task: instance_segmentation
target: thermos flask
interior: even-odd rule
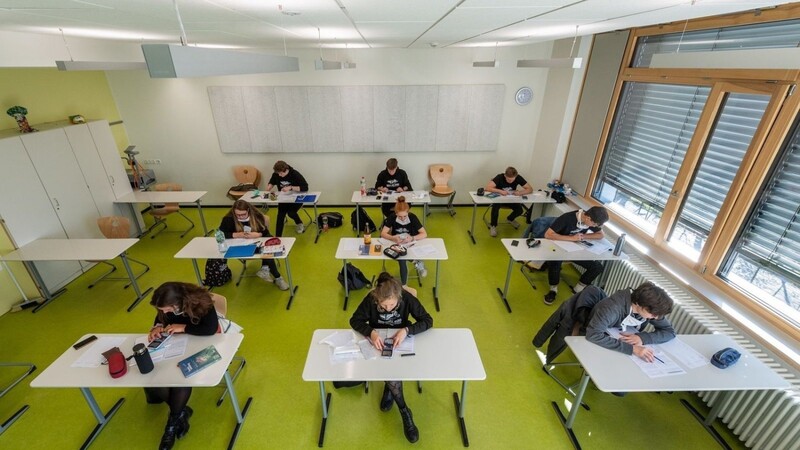
[[[140,343],[141,344],[136,344],[133,348],[133,355],[139,370],[142,374],[146,374],[150,372],[154,369],[154,365],[152,359],[146,346]]]

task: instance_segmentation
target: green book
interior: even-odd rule
[[[204,349],[179,362],[178,365],[185,377],[188,378],[212,365],[221,359],[221,356],[212,344]]]

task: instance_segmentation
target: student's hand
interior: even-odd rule
[[[370,335],[370,340],[372,344],[377,350],[382,351],[383,349],[383,341],[380,336],[377,330],[373,330]]]
[[[621,333],[620,341],[633,345],[637,345],[639,346],[643,345],[642,339],[638,334],[632,333]]]
[[[500,195],[505,196],[509,195],[509,192],[505,190],[500,190],[499,193]]]
[[[397,332],[393,337],[393,344],[394,348],[398,347],[403,341],[406,337],[407,333],[405,328],[401,328]]]
[[[633,353],[640,358],[648,362],[652,362],[655,360],[653,351],[649,348],[639,345],[634,345],[633,349]]]
[[[172,324],[165,327],[165,332],[171,334],[173,334],[184,333],[186,325],[184,324]]]
[[[398,187],[396,190],[396,192],[403,192],[403,188],[402,187]]]
[[[286,186],[282,188],[281,191],[286,192],[288,192],[292,190],[292,186]]]
[[[150,331],[148,335],[148,342],[151,342],[155,339],[161,336],[162,333],[166,333],[166,327],[160,326],[154,326]]]

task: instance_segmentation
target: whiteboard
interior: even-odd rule
[[[208,88],[209,101],[221,151],[225,153],[394,152],[484,152],[497,150],[504,103],[505,85],[492,85],[362,86],[212,86]]]

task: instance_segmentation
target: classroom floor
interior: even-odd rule
[[[473,245],[468,235],[472,207],[459,207],[454,218],[438,209],[429,216],[426,229],[431,237],[444,237],[450,259],[441,263],[440,294],[441,312],[435,311],[431,289],[434,278],[433,263],[421,289],[414,279],[410,284],[419,290],[418,296],[433,317],[435,327],[465,327],[473,330],[488,379],[469,383],[465,415],[472,449],[565,449],[572,448],[549,402],[556,401],[563,405],[572,398],[544,373],[530,339],[557,305],[547,307],[541,300],[546,288],[546,272],[542,272],[535,292],[515,269],[508,296],[514,313],[508,314],[496,290],[504,283],[508,258],[498,239],[517,236],[523,231],[500,225],[498,238],[491,238],[478,219],[476,226],[477,245]],[[314,245],[314,227],[300,237],[290,255],[294,281],[300,287],[289,312],[285,308],[289,294],[256,278],[245,278],[238,288],[232,282],[214,291],[228,298],[228,316],[244,327],[245,338],[239,352],[249,362],[235,385],[241,402],[249,396],[255,397],[236,448],[316,448],[321,412],[318,385],[301,379],[312,331],[319,328],[348,328],[348,319],[367,290],[352,293],[348,310],[343,312],[343,289],[335,278],[342,265],[333,257],[340,237],[353,236],[348,218],[352,209],[320,208],[320,212],[338,210],[345,215],[345,227],[328,230]],[[31,361],[40,368],[0,400],[0,422],[26,403],[32,407],[0,437],[0,447],[5,449],[78,448],[96,423],[78,389],[31,389],[28,383],[84,333],[145,333],[152,323],[155,311],[146,299],[129,314],[126,310],[134,295],[119,282],[102,282],[89,291],[86,286],[101,273],[99,267],[69,283],[67,292],[39,312],[8,313],[0,317],[5,344],[0,347],[0,361]],[[580,410],[574,429],[584,449],[625,449],[644,445],[650,449],[710,449],[719,447],[678,401],[684,397],[704,411],[708,409],[690,393],[633,393],[622,398],[600,392],[590,384],[585,399],[592,411]],[[383,388],[375,382],[366,396],[362,387],[334,391],[324,447],[329,449],[374,448],[407,448],[397,407],[384,414],[377,406]],[[122,395],[127,400],[90,448],[156,449],[168,414],[165,405],[146,405],[142,389],[95,389],[94,394],[105,411]],[[462,448],[451,392],[460,391],[460,382],[426,382],[422,395],[407,385],[406,398],[421,434],[415,448]],[[194,208],[185,211],[198,225],[183,239],[167,231],[152,239],[146,236],[130,251],[131,257],[147,262],[153,269],[139,280],[143,289],[173,280],[196,282],[190,260],[173,260],[173,255],[193,237],[202,233]],[[190,404],[195,410],[190,431],[174,448],[225,448],[235,421],[229,400],[217,409],[215,402],[222,389],[194,389]],[[207,223],[213,228],[227,210],[220,208],[204,208]],[[369,276],[379,272],[382,263],[357,261],[356,265]],[[746,448],[719,422],[716,426],[734,448]],[[0,368],[0,382],[3,386],[18,374],[16,369]],[[170,230],[183,228],[183,218],[169,216]],[[573,284],[578,274],[568,268],[562,277]],[[569,289],[563,281],[558,299],[567,298]],[[377,207],[367,209],[374,220],[381,214]],[[386,268],[397,275],[397,265],[391,261]],[[287,225],[285,235],[294,237],[294,227]],[[563,362],[571,357],[568,351],[559,357]],[[268,212],[274,224],[276,210]]]

